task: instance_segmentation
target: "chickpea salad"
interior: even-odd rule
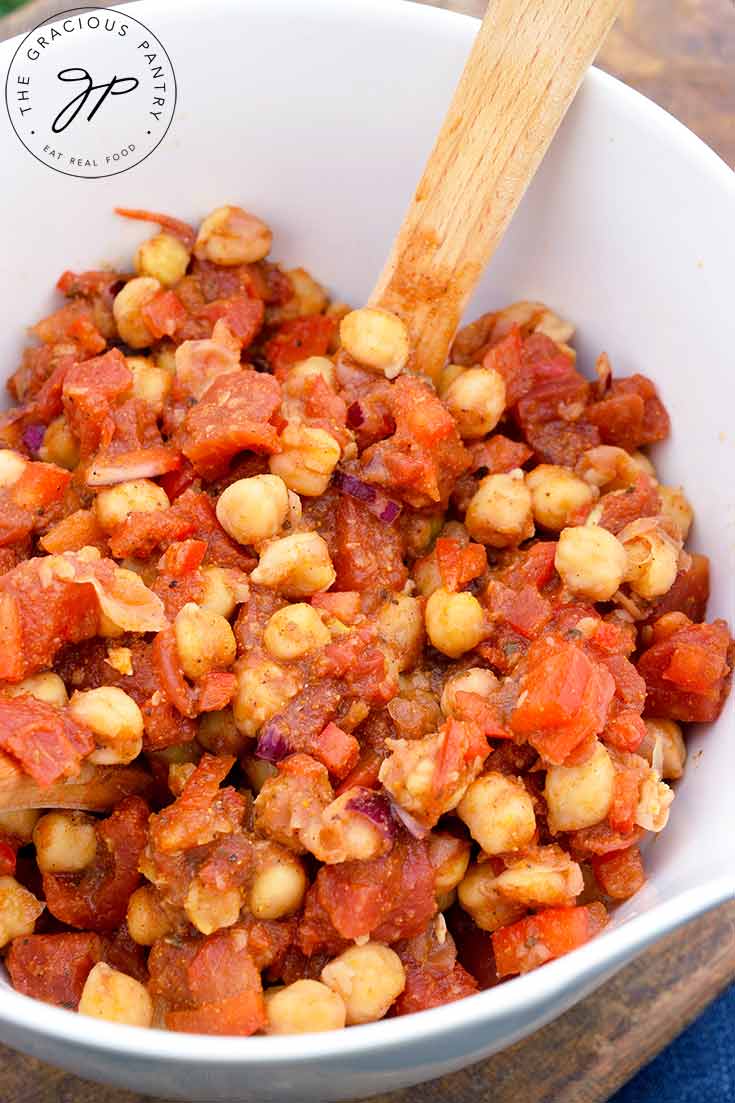
[[[237,1035],[328,1030],[419,1011],[471,995],[568,953],[602,931],[611,908],[646,882],[641,842],[665,828],[686,758],[686,723],[715,721],[729,690],[734,645],[724,620],[707,621],[708,559],[685,548],[694,513],[682,489],[661,482],[645,448],[669,435],[669,418],[653,383],[643,375],[616,378],[604,354],[589,379],[578,369],[571,326],[541,303],[523,302],[484,315],[459,332],[438,385],[412,373],[409,334],[397,315],[338,303],[304,268],[286,269],[269,260],[272,232],[258,217],[224,205],[195,228],[166,215],[122,209],[118,214],[159,226],[135,254],[134,272],[64,272],[57,285],[66,302],[39,323],[8,385],[15,404],[0,421],[0,946],[13,987],[40,1000],[111,1021],[177,1031]]]

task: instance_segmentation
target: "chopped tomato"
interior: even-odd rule
[[[551,615],[551,604],[530,584],[515,590],[496,580],[491,580],[488,584],[485,594],[488,609],[494,617],[501,619],[526,638],[531,639],[537,635]]]
[[[272,376],[248,370],[222,374],[210,385],[202,398],[187,414],[179,435],[180,447],[199,474],[212,479],[224,473],[231,459],[242,450],[270,453],[280,450],[277,431],[270,421],[280,405],[280,386]]]
[[[182,578],[186,575],[198,569],[203,560],[207,550],[207,543],[202,540],[191,539],[171,544],[164,553],[158,563],[158,572],[164,572],[176,578]]]
[[[162,290],[142,307],[141,314],[154,339],[173,336],[187,317],[186,310],[175,292],[171,290]]]
[[[615,534],[621,531],[625,526],[639,517],[652,516],[658,513],[660,506],[659,494],[655,482],[646,474],[641,471],[636,478],[635,482],[623,490],[617,491],[604,495],[601,501],[601,512],[599,524]]]
[[[339,620],[345,625],[352,625],[359,615],[361,607],[360,593],[356,591],[333,591],[328,593],[316,594],[311,598],[312,606]]]
[[[330,721],[322,731],[317,738],[318,757],[332,774],[338,777],[344,777],[346,773],[353,769],[359,756],[359,744],[354,737],[345,732],[334,723]]]
[[[383,487],[391,494],[418,508],[446,502],[457,478],[470,468],[471,459],[460,438],[453,418],[432,389],[416,377],[401,375],[395,381],[389,393],[390,410],[396,426],[393,435],[370,446],[362,452],[359,476],[366,481]]]
[[[627,836],[634,830],[636,810],[638,803],[641,780],[641,770],[635,767],[626,767],[621,765],[616,768],[613,789],[613,800],[608,816],[608,821],[613,831]]]
[[[0,748],[15,759],[27,774],[42,786],[48,786],[63,777],[78,775],[82,758],[91,753],[95,746],[91,732],[77,723],[65,710],[33,697],[22,695],[10,698],[0,696]]]
[[[119,927],[125,918],[129,897],[141,881],[138,865],[148,834],[149,807],[140,797],[130,796],[121,801],[110,815],[96,824],[97,848],[93,863],[82,872],[81,876],[47,872],[43,874],[43,888],[48,910],[56,918],[69,926],[96,931],[113,930]]]
[[[625,900],[636,894],[645,882],[645,875],[639,847],[633,846],[629,848],[594,857],[591,863],[598,885],[604,894],[614,900]]]
[[[97,934],[91,932],[42,934],[14,938],[5,962],[14,988],[24,994],[50,1004],[74,1010],[78,1005],[89,972],[102,958],[102,941]]]
[[[498,976],[502,977],[526,972],[568,953],[587,942],[603,928],[607,920],[607,914],[601,903],[587,906],[546,909],[492,933],[492,942]]]
[[[335,586],[340,590],[376,593],[381,590],[400,591],[405,584],[408,574],[403,561],[403,547],[399,530],[394,526],[384,524],[368,510],[364,504],[347,495],[340,495],[336,512],[336,547],[333,560],[337,576]]]
[[[438,567],[444,587],[452,592],[462,590],[466,584],[484,573],[487,568],[487,553],[483,545],[473,543],[463,546],[457,541],[449,538],[439,537],[435,544],[435,551]]]
[[[323,315],[312,315],[293,319],[282,323],[277,332],[265,345],[265,354],[277,379],[281,380],[293,364],[313,356],[322,356],[326,354],[335,329],[335,319]]]
[[[709,624],[695,624],[685,625],[644,651],[638,662],[638,672],[645,680],[647,689],[646,712],[650,715],[682,721],[704,722],[715,720],[721,711],[727,692],[731,667],[730,653],[732,644],[726,622],[719,620]]]
[[[335,791],[336,797],[349,789],[355,787],[375,789],[378,784],[378,775],[383,758],[374,750],[369,748],[362,752],[357,763],[351,771],[344,777]]]
[[[511,729],[519,735],[526,735],[529,741],[548,762],[561,765],[568,755],[586,738],[602,730],[614,692],[614,682],[608,671],[594,662],[574,643],[560,643],[549,649],[543,644],[537,661],[533,647],[527,659],[527,671],[522,680],[518,703],[511,716]]]

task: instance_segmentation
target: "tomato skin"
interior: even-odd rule
[[[582,945],[601,930],[607,919],[607,914],[601,903],[586,906],[546,909],[492,933],[492,942],[498,976],[503,977],[527,972],[551,960],[564,955]]]

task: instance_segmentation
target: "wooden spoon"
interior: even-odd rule
[[[467,302],[487,262],[496,249],[515,210],[542,159],[585,74],[613,23],[622,0],[491,0],[441,130],[385,266],[368,303],[398,314],[408,326],[412,351],[411,369],[437,380]]]

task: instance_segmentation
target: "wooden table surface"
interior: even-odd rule
[[[374,1103],[480,1103],[490,1099],[498,1103],[602,1103],[670,1041],[735,978],[735,902],[718,909],[657,944],[596,993],[526,1041],[485,1062],[430,1084],[376,1099]],[[601,66],[643,92],[682,120],[735,167],[735,0],[625,0],[622,14],[599,58]],[[4,1103],[145,1103],[145,1097],[92,1084],[0,1047],[0,1100]],[[47,16],[68,6],[63,0],[38,0],[0,21],[0,38],[24,31]],[[481,16],[487,0],[416,0]]]

